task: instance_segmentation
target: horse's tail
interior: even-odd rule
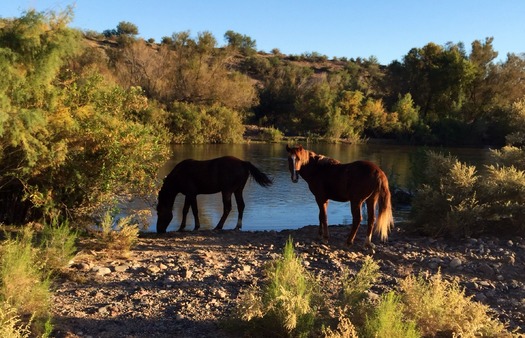
[[[388,180],[385,174],[380,175],[379,197],[378,202],[378,214],[375,232],[380,235],[381,240],[385,241],[388,237],[389,229],[394,226],[394,221],[392,211],[391,198],[391,194],[389,188]]]
[[[247,161],[246,160],[245,164],[251,175],[258,184],[264,187],[266,187],[270,186],[273,182],[267,175],[262,172],[251,163]]]

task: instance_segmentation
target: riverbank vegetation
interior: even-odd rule
[[[241,331],[252,337],[278,336],[283,337],[385,337],[434,337],[438,336],[487,337],[512,337],[501,323],[491,316],[488,307],[474,301],[466,295],[457,282],[444,280],[439,272],[431,276],[415,276],[411,274],[402,280],[397,290],[391,291],[376,299],[369,297],[368,293],[379,277],[379,265],[369,255],[364,261],[361,268],[353,277],[346,273],[336,279],[341,285],[340,302],[336,309],[323,308],[323,285],[319,285],[314,276],[309,274],[294,251],[293,242],[290,237],[285,246],[282,257],[276,260],[266,268],[266,279],[263,285],[256,285],[245,290],[238,302],[238,311],[237,316],[241,324],[233,323],[231,329],[237,333]],[[331,318],[328,314],[337,315],[339,318]]]
[[[0,318],[3,327],[18,327],[22,337],[31,329],[45,337],[49,332],[50,276],[67,261],[73,250],[74,235],[65,224],[81,230],[96,220],[103,225],[101,243],[114,244],[115,239],[109,229],[115,225],[122,230],[122,246],[130,248],[139,229],[127,219],[114,222],[112,217],[120,200],[155,194],[159,184],[157,172],[169,157],[169,143],[242,143],[246,124],[262,127],[264,140],[278,141],[287,136],[353,141],[371,137],[389,138],[412,144],[449,145],[507,145],[493,153],[498,163],[482,171],[441,155],[429,152],[414,209],[417,228],[432,234],[475,234],[492,228],[495,222],[521,232],[525,222],[524,125],[525,59],[510,53],[505,61],[495,62],[497,55],[492,46],[493,38],[472,42],[470,54],[462,43],[430,44],[411,50],[400,60],[381,66],[373,57],[362,59],[329,58],[315,53],[285,56],[276,49],[270,53],[256,52],[255,39],[230,31],[225,33],[226,44],[221,46],[211,33],[203,32],[194,37],[188,32],[175,33],[159,42],[137,38],[139,28],[127,21],[103,32],[82,32],[68,27],[73,12],[67,10],[62,13],[40,13],[29,11],[16,18],[0,19],[0,216],[1,223],[24,225],[22,235],[6,238],[1,247]],[[289,306],[307,311],[299,314],[284,314],[284,330],[290,330],[295,315],[303,325],[310,325],[313,297]],[[32,232],[31,221],[40,221],[49,230]],[[305,279],[300,295],[316,288]],[[394,307],[401,299],[393,296],[383,300]],[[267,298],[264,304],[276,311],[278,304]],[[373,321],[381,315],[370,314],[369,328],[375,328]],[[280,286],[275,285],[266,292],[281,292]],[[18,292],[20,285],[27,285],[27,291]],[[432,215],[443,214],[445,222]],[[280,299],[286,295],[272,295]]]

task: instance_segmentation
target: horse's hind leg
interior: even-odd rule
[[[221,230],[232,208],[231,197],[232,193],[227,193],[223,192],[222,194],[223,206],[223,214],[219,222],[215,228],[215,230]]]
[[[329,200],[320,200],[316,199],[319,209],[319,235],[322,236],[323,241],[327,242],[329,238],[327,213],[328,201]]]
[[[234,193],[237,206],[238,210],[238,219],[237,224],[235,230],[239,230],[242,228],[242,224],[243,214],[245,208],[245,204],[243,199],[242,190],[239,190]]]
[[[348,245],[352,245],[356,236],[359,227],[362,220],[361,209],[362,203],[363,202],[360,201],[356,202],[350,202],[351,207],[352,219],[352,226],[351,231],[348,237],[347,242]]]
[[[375,219],[375,211],[376,199],[373,195],[366,201],[367,209],[367,222],[368,226],[367,231],[367,236],[365,242],[365,247],[372,248],[373,248],[372,239],[372,234],[374,229]]]

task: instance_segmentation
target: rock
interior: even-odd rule
[[[494,271],[490,265],[486,263],[481,263],[477,270],[483,275],[486,276],[492,276],[494,273]]]
[[[117,272],[124,272],[129,268],[128,265],[122,264],[120,265],[118,265],[114,267],[114,271]]]
[[[158,265],[154,264],[152,264],[147,267],[147,269],[148,271],[153,273],[157,273],[161,271],[161,269]]]
[[[111,269],[106,267],[96,266],[92,268],[92,271],[96,273],[96,275],[100,276],[104,276],[111,273]]]
[[[460,258],[454,257],[449,264],[449,267],[453,269],[455,269],[459,267],[463,264]]]

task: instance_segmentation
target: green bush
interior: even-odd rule
[[[420,179],[422,183],[417,192],[417,196],[414,200],[412,212],[415,229],[431,235],[476,235],[493,232],[513,234],[522,232],[525,228],[524,224],[525,218],[525,172],[514,167],[501,167],[492,165],[488,166],[479,174],[474,166],[470,166],[460,162],[454,157],[427,151],[426,156],[426,164]]]
[[[139,232],[139,228],[137,224],[133,224],[132,221],[133,216],[124,217],[117,220],[113,219],[110,213],[106,212],[99,225],[94,233],[95,238],[104,249],[120,251],[124,253],[128,252],[138,240]]]
[[[393,292],[388,292],[382,296],[380,302],[373,312],[371,316],[367,317],[363,331],[362,337],[379,338],[415,338],[420,337],[414,321],[406,320],[404,315],[405,307],[401,300],[401,296]]]
[[[417,327],[423,336],[435,336],[441,333],[447,333],[453,336],[468,337],[500,337],[511,336],[506,330],[504,325],[491,316],[487,305],[472,301],[471,297],[466,296],[463,289],[459,285],[457,280],[450,282],[442,279],[440,272],[434,275],[426,278],[422,275],[417,277],[411,275],[404,279],[400,285],[400,295],[405,307],[405,315],[417,323]]]
[[[67,266],[74,255],[76,251],[76,246],[77,232],[71,229],[67,221],[60,223],[56,218],[50,223],[45,225],[38,245],[40,252],[39,258],[43,263],[45,270],[52,273],[60,271]]]
[[[182,143],[198,144],[207,143],[241,143],[243,140],[244,127],[240,114],[234,110],[229,108],[218,106],[214,106],[208,107],[185,103],[174,103],[170,113],[169,129],[173,133],[175,143]]]
[[[169,149],[167,132],[156,125],[143,123],[136,115],[148,110],[148,102],[139,88],[124,89],[104,79],[88,65],[76,74],[68,67],[79,52],[79,33],[67,27],[71,14],[40,14],[30,10],[22,18],[3,21],[4,25],[0,31],[0,68],[4,75],[0,83],[0,158],[3,164],[0,170],[0,220],[10,223],[19,223],[44,217],[51,219],[60,215],[72,215],[79,219],[90,217],[125,194],[147,195],[156,190],[156,173],[166,159]]]
[[[0,304],[0,337],[19,338],[27,338],[31,337],[31,328],[30,330],[31,321],[28,323],[23,323],[21,316],[17,312],[16,308],[13,307],[10,303],[6,301],[2,301]]]
[[[32,243],[34,239],[34,232],[27,227],[20,236],[8,239],[2,243],[0,257],[0,302],[9,304],[8,308],[12,308],[16,310],[17,315],[24,318],[31,318],[28,323],[32,328],[32,332],[44,332],[48,330],[49,320],[51,312],[51,300],[52,294],[50,290],[50,282],[49,275],[42,264],[39,250]]]
[[[290,238],[285,246],[282,258],[272,263],[266,270],[268,278],[264,286],[260,289],[253,287],[243,294],[238,309],[240,318],[251,323],[252,327],[248,329],[256,336],[266,336],[307,337],[313,329],[316,312],[315,302],[316,296],[316,285],[312,276],[307,272],[294,252],[293,243]]]

